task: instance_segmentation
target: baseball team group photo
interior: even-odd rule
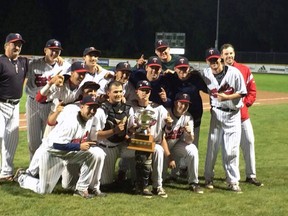
[[[203,51],[203,60],[206,64],[205,69],[194,69],[184,55],[171,54],[169,42],[163,39],[155,40],[151,56],[147,57],[140,53],[133,66],[126,60],[119,61],[114,68],[101,66],[98,61],[102,52],[95,47],[84,47],[77,60],[61,57],[61,53],[65,48],[59,40],[52,38],[42,45],[44,55],[32,58],[21,56],[21,50],[27,41],[18,33],[8,33],[4,43],[4,53],[0,58],[0,139],[1,145],[0,190],[1,196],[11,200],[24,194],[34,200],[66,200],[73,206],[73,202],[90,205],[102,203],[102,208],[109,202],[117,202],[118,210],[121,202],[126,200],[133,211],[139,213],[130,200],[136,199],[140,209],[146,209],[145,205],[155,206],[147,211],[157,212],[157,202],[166,203],[172,202],[175,207],[171,214],[177,210],[177,200],[185,200],[182,205],[196,208],[194,203],[216,201],[219,197],[237,201],[237,205],[242,205],[245,196],[254,197],[273,187],[267,174],[272,170],[267,164],[273,154],[265,151],[270,143],[266,143],[269,136],[280,139],[277,133],[273,136],[268,134],[272,129],[265,129],[265,125],[259,121],[265,117],[256,114],[277,105],[276,98],[280,101],[276,109],[287,108],[287,89],[279,89],[279,95],[275,96],[273,105],[264,104],[266,99],[260,99],[256,96],[259,89],[257,78],[262,86],[268,75],[277,82],[287,82],[287,75],[253,74],[249,67],[236,61],[237,52],[232,44],[226,43],[219,48],[209,47]],[[277,90],[260,87],[261,92],[273,92]],[[184,215],[193,211],[187,207],[182,208]],[[21,129],[21,118],[25,117],[25,129]],[[49,215],[58,214],[54,209],[44,213]],[[287,116],[282,113],[281,121],[287,120]],[[128,210],[123,206],[124,215],[129,215]],[[170,214],[160,211],[157,215]],[[259,139],[260,133],[266,138]],[[235,210],[228,208],[227,212]],[[4,205],[0,204],[3,212]],[[9,215],[7,211],[2,215]]]

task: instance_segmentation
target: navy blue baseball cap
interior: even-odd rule
[[[158,49],[165,48],[169,47],[169,45],[168,41],[160,39],[161,40],[157,40],[155,43],[155,49]]]
[[[138,82],[136,86],[137,91],[138,90],[145,89],[152,89],[150,82],[146,80],[142,80]]]
[[[97,57],[98,56],[101,54],[101,51],[97,49],[94,47],[88,47],[87,49],[86,47],[83,53],[83,56],[85,56],[91,53],[95,53]]]
[[[61,43],[61,42],[55,39],[51,39],[46,42],[46,46],[44,47],[48,48],[53,49],[58,49],[63,50]]]
[[[221,55],[218,49],[214,48],[210,48],[206,50],[205,56],[206,60],[208,60],[214,58],[221,58]]]
[[[17,41],[21,41],[22,43],[26,43],[25,42],[22,37],[19,33],[11,33],[7,35],[5,43],[12,43]]]
[[[174,67],[178,68],[183,67],[189,67],[189,62],[187,58],[185,57],[179,56],[177,60],[176,59]]]
[[[127,62],[121,62],[117,64],[116,67],[116,71],[130,71],[131,73],[132,70],[130,64]]]
[[[190,96],[186,93],[178,92],[180,93],[177,93],[175,97],[175,101],[178,101],[186,103],[191,103],[190,98]]]
[[[150,56],[147,62],[147,65],[150,66],[158,66],[162,67],[162,63],[159,57],[155,56],[151,56],[151,58]]]
[[[73,72],[82,73],[86,72],[84,73],[88,72],[88,69],[86,67],[84,62],[80,62],[79,61],[72,63],[71,68],[72,73]]]
[[[79,102],[83,105],[88,105],[99,104],[96,97],[95,96],[87,95],[89,96],[86,96]]]
[[[97,91],[100,87],[100,85],[93,81],[87,81],[82,85],[81,89],[83,90],[86,89],[93,89]]]

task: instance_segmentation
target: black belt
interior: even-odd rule
[[[232,112],[237,111],[229,108],[227,108],[219,107],[215,107],[215,108],[225,112]]]
[[[106,148],[114,148],[118,146],[119,145],[112,146],[106,145],[99,143],[97,144],[100,146]]]
[[[12,105],[17,105],[20,101],[20,99],[4,99],[0,98],[0,102],[9,103]]]
[[[47,101],[49,102],[40,102],[38,103],[45,104],[52,103],[52,101]],[[34,100],[36,99],[31,96],[29,96],[30,99]]]

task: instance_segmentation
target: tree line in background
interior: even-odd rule
[[[84,1],[74,0],[31,0],[27,1],[13,0],[5,0],[1,2],[0,13],[0,39],[4,43],[6,35],[11,32],[19,32],[27,42],[23,48],[22,54],[42,55],[44,45],[48,39],[55,38],[61,41],[64,49],[62,56],[81,56],[85,47],[94,46],[102,51],[102,57],[137,58],[143,53],[146,57],[154,54],[155,32],[186,32],[186,56],[191,60],[203,60],[205,49],[215,46],[217,13],[217,0],[166,0],[162,1],[148,0],[144,1],[126,0],[88,0]],[[252,0],[248,1],[242,0],[233,1],[229,0],[220,0],[219,33],[219,45],[228,42],[233,44],[238,51],[281,52],[288,52],[288,32],[286,28],[288,19],[287,17],[288,1],[282,0]]]

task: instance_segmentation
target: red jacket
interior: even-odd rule
[[[247,92],[247,94],[244,98],[243,96],[243,101],[244,105],[242,109],[241,107],[241,121],[244,121],[249,118],[249,116],[248,107],[249,107],[255,102],[256,98],[256,84],[253,75],[248,67],[235,61],[232,66],[236,67],[242,74],[244,78],[244,80],[246,84]]]

